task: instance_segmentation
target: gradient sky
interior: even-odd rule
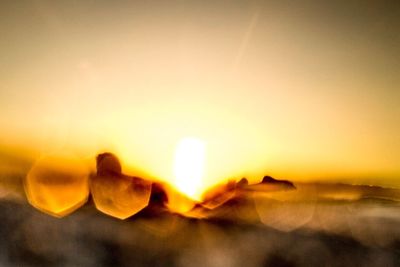
[[[222,179],[245,176],[256,182],[265,174],[296,180],[329,179],[400,186],[400,1],[110,1],[0,1],[0,150],[30,147],[38,155],[67,149],[83,157],[94,157],[98,152],[109,150],[120,156],[126,169],[140,168],[153,176],[168,180],[172,175],[174,151],[177,142],[183,137],[196,137],[205,141],[207,156],[205,166],[206,185]]]

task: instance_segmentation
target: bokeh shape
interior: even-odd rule
[[[141,178],[124,175],[121,172],[121,166],[116,156],[110,153],[104,153],[97,156],[97,173],[90,178],[90,189],[96,208],[100,211],[106,214],[119,219],[125,219],[137,213],[148,205],[149,203],[151,193],[152,183]]]
[[[72,155],[64,154],[54,154],[43,157],[36,161],[28,173],[24,181],[24,187],[27,198],[30,204],[36,208],[46,213],[56,217],[62,217],[71,213],[83,205],[87,201],[89,193],[88,181],[89,171],[86,165],[80,160]]]

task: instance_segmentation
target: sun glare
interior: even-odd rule
[[[175,154],[174,172],[175,176],[175,185],[179,191],[183,193],[191,198],[195,200],[199,200],[201,195],[202,181],[204,169],[205,153],[205,144],[202,140],[195,138],[184,138],[178,143]]]

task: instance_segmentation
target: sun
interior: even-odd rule
[[[174,183],[178,190],[191,198],[195,200],[200,200],[202,192],[203,183],[202,179],[203,179],[205,160],[205,142],[197,138],[188,137],[179,141],[176,148],[175,154],[174,169],[175,181]]]

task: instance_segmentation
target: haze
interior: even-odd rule
[[[229,178],[249,177],[251,181],[258,181],[266,174],[298,181],[317,180],[400,186],[400,30],[400,9],[398,1],[339,1],[334,3],[275,1],[0,1],[0,150],[9,153],[25,149],[31,151],[33,157],[57,151],[70,151],[84,158],[94,159],[98,152],[110,151],[119,156],[128,172],[139,169],[162,180],[172,180],[175,145],[183,138],[192,137],[205,141],[206,149],[204,177],[208,186]]]

